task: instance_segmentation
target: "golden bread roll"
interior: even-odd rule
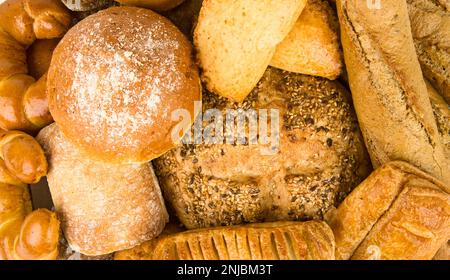
[[[450,238],[450,202],[449,187],[413,166],[404,162],[395,161],[382,166],[373,173],[350,194],[337,209],[327,214],[327,221],[333,230],[336,240],[336,259],[432,259],[439,249]]]
[[[37,141],[32,137],[25,133],[18,131],[10,131],[6,132],[0,130],[0,182],[15,185],[31,184],[39,182],[39,180],[47,174],[47,162],[43,150]]]
[[[409,15],[411,22],[412,32],[417,53],[422,69],[424,75],[445,99],[450,105],[450,71],[449,67],[450,63],[450,4],[448,0],[435,1],[433,0],[407,0]]]
[[[307,2],[306,0],[240,0],[236,1],[224,0],[204,0],[194,33],[194,43],[197,50],[197,58],[202,71],[202,79],[210,91],[240,103],[250,93],[264,73],[271,60],[277,46],[289,33]]]
[[[415,51],[408,14],[406,0],[382,0],[382,9],[371,8],[365,1],[353,0],[338,0],[337,5],[341,29],[342,41],[350,86],[356,111],[363,134],[374,168],[393,160],[400,160],[408,162],[442,180],[445,184],[450,184],[450,161],[439,133],[433,113],[426,87]]]
[[[278,45],[269,65],[288,71],[333,79],[336,79],[341,73],[343,66],[343,57],[341,51],[338,33],[339,27],[338,19],[334,11],[326,0],[309,0],[293,28],[283,41]]]
[[[177,6],[183,2],[185,0],[115,0],[118,2],[122,4],[133,6],[148,8],[153,10],[160,11],[166,11],[171,9]]]
[[[189,111],[193,119],[194,101],[201,100],[201,87],[197,69],[192,58],[192,49],[190,44],[181,32],[167,19],[149,10],[130,7],[112,7],[90,16],[80,22],[66,34],[55,50],[48,75],[48,90],[50,110],[55,120],[68,139],[92,158],[111,163],[142,163],[159,156],[175,146],[170,133],[176,122],[170,118],[174,110],[183,109]]]
[[[36,39],[48,39],[60,37],[64,34],[70,25],[71,19],[69,12],[59,0],[8,0],[0,4],[0,128],[7,130],[21,130],[29,132],[35,132],[53,121],[49,112],[45,86],[46,80],[45,74],[38,80],[31,76],[35,73],[43,71],[43,69],[36,70],[32,69],[33,65],[27,65],[26,48],[32,44]]]
[[[282,222],[259,224],[251,224],[243,226],[210,228],[188,231],[160,237],[143,256],[139,256],[139,259],[164,260],[334,260],[335,244],[333,234],[328,225],[321,221],[310,221],[308,222]]]
[[[260,82],[243,103],[238,104],[205,91],[203,101],[203,115],[210,109],[220,110],[224,115],[229,110],[246,110],[275,109],[279,110],[279,147],[275,152],[266,154],[263,143],[248,144],[218,143],[212,145],[187,143],[176,148],[153,161],[166,201],[172,206],[181,222],[189,229],[204,227],[231,225],[252,222],[309,219],[320,219],[324,213],[337,204],[370,173],[371,167],[351,104],[349,94],[339,83],[321,78],[285,72],[269,67]],[[211,123],[203,121],[203,129]],[[228,129],[224,129],[225,135],[229,135]],[[231,134],[236,140],[237,133]],[[277,145],[276,140],[272,144]]]
[[[61,219],[62,229],[71,248],[76,251],[86,255],[102,255],[133,247],[160,234],[168,220],[168,216],[157,181],[150,164],[125,164],[121,165],[96,161],[82,153],[64,137],[55,123],[41,130],[37,138],[43,146],[49,161],[49,171],[47,177],[55,208]]]

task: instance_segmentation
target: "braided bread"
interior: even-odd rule
[[[0,128],[7,130],[21,130],[29,132],[34,132],[52,122],[52,118],[48,110],[46,91],[46,75],[41,76],[37,81],[35,77],[29,75],[30,71],[27,66],[26,49],[37,39],[48,39],[60,37],[65,33],[71,22],[71,17],[68,11],[60,1],[56,0],[8,0],[0,4]]]
[[[44,209],[40,209],[33,212],[28,188],[26,184],[37,183],[47,172],[47,162],[42,149],[33,137],[23,132],[17,131],[10,131],[6,132],[0,130],[0,259],[55,259],[57,255],[57,246],[59,238],[59,221],[54,213]]]

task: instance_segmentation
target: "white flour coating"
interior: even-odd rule
[[[73,102],[69,104],[68,110],[77,113],[71,116],[76,123],[76,117],[83,116],[87,129],[98,131],[109,131],[104,135],[106,143],[113,149],[116,142],[126,146],[138,146],[140,137],[133,137],[133,133],[137,135],[144,126],[152,125],[157,119],[159,115],[158,108],[162,102],[161,92],[173,92],[179,90],[182,84],[183,75],[176,70],[178,65],[174,52],[180,45],[165,31],[162,21],[156,21],[152,26],[145,26],[138,20],[131,21],[125,29],[123,25],[114,22],[114,18],[110,16],[107,20],[90,25],[89,30],[81,30],[79,37],[75,41],[84,43],[74,55],[75,66],[71,88],[64,95],[72,97]],[[114,37],[105,38],[97,35],[104,33],[107,29],[109,34],[114,34]],[[91,142],[95,139],[87,137],[86,141]],[[145,16],[139,14],[138,19]],[[61,96],[56,96],[58,101]],[[122,140],[126,137],[127,141]]]

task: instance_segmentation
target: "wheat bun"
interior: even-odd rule
[[[48,74],[48,90],[50,111],[64,134],[71,142],[92,158],[114,163],[135,163],[148,161],[159,156],[174,147],[171,135],[171,129],[177,122],[170,120],[173,110],[184,109],[190,112],[192,119],[194,114],[194,101],[201,100],[201,87],[197,69],[192,58],[192,47],[182,33],[167,19],[149,10],[130,7],[113,7],[97,13],[84,19],[68,32],[55,50]]]

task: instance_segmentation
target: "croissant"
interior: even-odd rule
[[[26,49],[37,39],[48,39],[60,37],[66,32],[71,22],[71,17],[69,12],[59,0],[8,0],[0,4],[0,128],[7,130],[21,130],[29,132],[35,132],[53,121],[48,109],[46,93],[46,74],[37,79],[29,74],[29,70],[27,66]]]
[[[9,259],[56,259],[58,252],[57,246],[59,239],[59,221],[55,213],[44,209],[40,209],[33,212],[27,184],[36,183],[47,173],[48,165],[43,150],[33,137],[23,132],[17,131],[0,131],[0,260]]]

